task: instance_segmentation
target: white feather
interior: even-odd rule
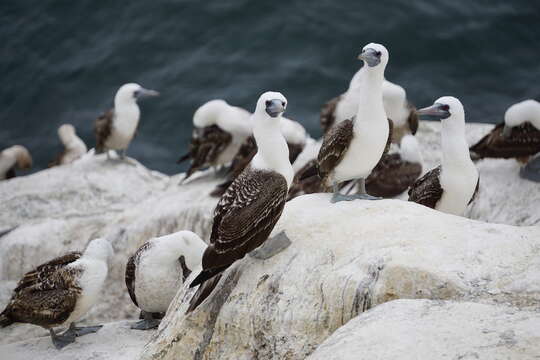
[[[504,119],[507,126],[512,127],[518,126],[526,122],[530,122],[536,129],[540,130],[540,102],[530,99],[515,104],[509,107],[505,113]]]

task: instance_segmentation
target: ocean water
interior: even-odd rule
[[[128,2],[4,0],[0,4],[0,148],[23,143],[34,156],[35,170],[43,169],[61,148],[55,131],[62,123],[72,123],[90,148],[94,145],[93,120],[110,107],[117,88],[128,81],[161,91],[161,96],[141,102],[142,115],[138,134],[127,153],[149,167],[170,174],[184,170],[174,162],[186,149],[191,133],[192,114],[198,106],[210,99],[221,98],[252,111],[259,94],[268,90],[280,91],[290,100],[286,116],[299,120],[315,138],[321,135],[318,115],[321,104],[344,91],[360,63],[355,57],[367,42],[383,42],[391,52],[386,78],[405,87],[410,100],[418,106],[427,106],[442,95],[458,96],[465,105],[467,121],[499,123],[507,106],[527,98],[540,98],[540,1],[505,1],[435,0],[425,1],[293,0],[282,2],[235,0],[211,1],[155,1],[133,0]]]

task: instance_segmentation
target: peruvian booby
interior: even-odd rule
[[[253,159],[243,172],[236,178],[220,199],[214,213],[214,220],[209,244],[203,255],[201,273],[191,282],[190,287],[200,285],[190,302],[188,312],[192,311],[209,296],[219,281],[222,272],[235,262],[254,250],[267,250],[271,253],[284,248],[275,249],[271,247],[278,244],[287,246],[291,243],[283,232],[267,241],[269,235],[280,217],[285,205],[287,194],[294,174],[289,159],[288,147],[280,129],[280,118],[287,105],[287,99],[279,92],[266,92],[260,96],[254,114],[252,115],[253,131],[258,150]],[[266,258],[264,252],[257,255]]]
[[[5,327],[15,323],[28,323],[40,326],[49,330],[54,346],[59,349],[75,341],[75,337],[98,331],[101,326],[87,327],[75,327],[75,321],[79,320],[99,299],[100,293],[107,276],[108,268],[107,260],[112,256],[113,251],[109,242],[104,239],[95,239],[89,243],[84,253],[73,252],[54,259],[25,274],[14,290],[10,301],[5,309],[0,314],[0,327]],[[70,324],[69,329],[60,335],[55,333],[53,328]]]
[[[227,175],[227,179],[223,182],[217,185],[215,189],[211,192],[211,196],[221,196],[234,180],[246,167],[255,155],[257,151],[257,146],[253,134],[244,141],[244,142],[233,159]],[[307,133],[304,127],[300,123],[281,116],[281,131],[287,143],[289,150],[289,160],[292,165],[296,159],[303,150],[307,140]]]
[[[31,168],[32,164],[32,158],[28,150],[23,146],[19,145],[15,145],[0,151],[0,180],[10,179],[16,176],[15,169],[27,169]]]
[[[144,97],[159,96],[158,91],[146,89],[135,83],[128,83],[120,87],[115,96],[114,101],[114,108],[101,115],[95,122],[94,127],[96,138],[96,153],[107,152],[107,156],[109,156],[108,150],[115,150],[120,151],[121,158],[125,158],[125,153],[136,132],[140,118],[140,110],[136,100]]]
[[[358,106],[355,117],[337,123],[325,134],[321,148],[318,155],[318,171],[324,187],[333,187],[334,193],[331,202],[359,199],[376,199],[365,192],[365,180],[390,146],[391,136],[391,122],[387,117],[383,106],[382,89],[385,68],[388,62],[389,56],[387,49],[381,44],[371,43],[364,47],[359,57],[364,63],[365,72],[359,85],[358,98]],[[339,184],[351,180],[359,179],[358,185],[359,189],[359,194],[344,196],[339,193]]]
[[[407,134],[401,138],[400,148],[398,152],[388,154],[384,155],[368,177],[365,184],[367,192],[375,196],[386,198],[394,197],[404,192],[419,178],[422,173],[422,157],[417,139],[412,134]]]
[[[69,164],[73,162],[78,159],[88,151],[86,146],[84,142],[77,135],[74,126],[70,124],[64,124],[59,127],[58,131],[58,135],[64,147],[64,151],[57,155],[56,159],[49,163],[49,167],[62,165]]]
[[[486,158],[515,158],[522,163],[526,163],[530,157],[540,152],[540,102],[531,99],[520,102],[509,107],[505,113],[503,122],[495,126],[493,130],[474,145],[470,147],[471,157],[475,160]],[[522,177],[535,181],[540,181],[540,173],[531,170],[535,166],[529,165],[521,169],[520,173]],[[538,161],[537,159],[531,162]]]
[[[207,246],[203,240],[191,231],[180,231],[175,233],[151,239],[140,247],[128,260],[125,275],[125,281],[130,296],[134,304],[141,309],[144,320],[138,322],[130,328],[141,330],[145,330],[157,327],[162,317],[179,288],[191,273],[201,262],[203,253]]]
[[[479,186],[479,174],[469,155],[469,151],[465,136],[465,118],[463,106],[459,100],[453,97],[446,96],[440,98],[431,106],[418,111],[419,115],[433,116],[441,120],[442,124],[441,138],[442,148],[442,164],[427,173],[413,184],[409,191],[409,201],[413,201],[440,211],[460,216],[464,214],[468,204],[473,201]]]
[[[418,118],[415,111],[415,107],[407,100],[406,93],[404,88],[387,80],[384,80],[382,89],[383,99],[383,105],[387,116],[393,123],[394,128],[393,131],[392,143],[399,144],[402,137],[407,134],[416,134],[418,127]],[[320,121],[324,134],[335,124],[345,120],[350,119],[356,115],[363,82],[368,67],[364,66],[352,77],[348,90],[343,94],[331,100],[322,106],[320,117]]]
[[[179,158],[178,163],[188,160],[192,161],[184,179],[188,178],[196,171],[203,168],[212,166],[216,167],[230,163],[242,144],[251,133],[250,114],[247,110],[229,104],[223,100],[217,99],[208,102],[204,104],[195,111],[193,118],[193,122],[194,128],[188,152]]]

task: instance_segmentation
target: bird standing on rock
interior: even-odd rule
[[[96,119],[94,127],[96,138],[96,153],[101,153],[106,152],[109,159],[109,150],[115,150],[120,151],[120,157],[124,160],[126,151],[135,135],[140,118],[140,110],[137,102],[140,98],[159,96],[158,91],[146,89],[135,83],[129,83],[120,87],[115,96],[114,101],[114,108],[108,111]]]
[[[382,157],[388,150],[391,140],[391,123],[387,117],[383,106],[382,87],[384,79],[384,71],[389,59],[388,51],[383,45],[371,43],[364,47],[359,57],[365,64],[364,80],[360,85],[358,107],[355,118],[338,122],[325,134],[321,148],[318,155],[318,170],[324,186],[333,187],[334,193],[331,202],[347,201],[358,199],[366,199],[371,200],[378,199],[367,194],[365,188],[365,180]],[[339,184],[345,181],[359,179],[359,193],[352,195],[340,195],[339,190]]]
[[[442,164],[424,175],[413,184],[409,191],[409,200],[446,213],[462,216],[468,205],[473,201],[479,186],[479,174],[469,155],[469,151],[465,136],[465,118],[463,106],[459,100],[454,97],[447,96],[437,99],[432,106],[418,110],[419,116],[434,116],[442,122],[441,140],[442,146]]]
[[[291,243],[283,231],[269,240],[268,237],[280,217],[285,205],[288,191],[294,174],[289,159],[289,150],[280,128],[280,119],[287,106],[287,99],[279,92],[266,92],[260,96],[254,114],[252,115],[253,131],[258,150],[252,161],[227,189],[216,206],[210,242],[203,255],[201,273],[191,282],[190,287],[200,285],[190,302],[188,312],[192,311],[208,297],[219,282],[222,273],[235,262],[256,249],[254,257],[267,258],[282,250]]]

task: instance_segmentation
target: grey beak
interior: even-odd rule
[[[278,99],[274,99],[266,102],[266,111],[268,115],[272,117],[276,117],[278,116],[285,111],[285,103],[281,101],[283,100]]]
[[[159,96],[159,92],[154,90],[142,88],[136,92],[136,96],[137,98],[152,97]]]
[[[450,112],[448,110],[444,110],[441,108],[445,105],[437,103],[435,103],[431,106],[427,107],[417,110],[416,113],[420,116],[432,116],[437,118],[441,120],[448,118],[450,116]]]
[[[510,137],[512,132],[512,128],[506,125],[504,125],[503,130],[503,136],[504,138],[508,138]]]
[[[361,54],[359,56],[358,54],[358,59],[365,61],[366,63],[369,67],[373,67],[379,64],[380,62],[380,53],[378,54],[377,50],[370,48],[366,48],[368,49],[363,50]]]

